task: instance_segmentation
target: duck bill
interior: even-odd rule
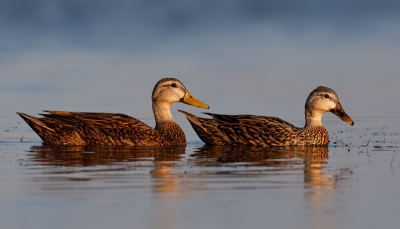
[[[185,89],[186,94],[185,95],[181,100],[181,102],[194,106],[200,108],[204,108],[209,109],[209,106],[206,104],[200,101],[195,98],[186,90]]]
[[[342,120],[348,123],[352,126],[354,125],[354,123],[351,118],[347,115],[341,106],[341,105],[342,104],[338,103],[335,108],[330,111],[335,114],[337,116]]]

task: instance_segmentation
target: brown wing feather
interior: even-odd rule
[[[233,144],[248,144],[253,145],[276,146],[290,145],[293,138],[293,131],[299,129],[279,118],[271,117],[248,115],[225,115],[206,113],[207,115],[211,115],[213,119],[197,117],[186,112],[180,111],[182,113],[187,117],[198,135],[206,144],[216,145]]]
[[[38,120],[48,128],[54,131],[52,132],[44,128],[40,128],[29,120],[24,119],[35,131],[42,138],[45,143],[61,145],[99,145],[122,146],[126,145],[133,146],[163,145],[163,137],[156,131],[142,122],[128,115],[112,113],[99,113],[77,112],[53,111],[46,111],[50,114],[42,114],[45,118],[37,118],[29,116],[32,120]]]
[[[110,114],[106,115],[102,115],[99,117],[95,116],[91,116],[79,117],[84,122],[96,127],[99,130],[101,138],[105,140],[115,141],[118,144],[123,144],[133,145],[135,142],[137,145],[159,145],[162,138],[158,132],[153,129],[142,122],[132,117],[126,115],[120,114]],[[150,143],[154,142],[153,144]]]
[[[60,114],[56,114],[52,111],[52,117],[66,123],[73,124],[77,132],[88,145],[103,145],[101,144],[110,145],[159,145],[161,137],[157,132],[147,125],[137,119],[127,115],[111,113],[94,113],[72,112],[68,115],[64,116]]]

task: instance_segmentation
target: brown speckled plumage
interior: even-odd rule
[[[352,121],[343,110],[338,100],[336,93],[331,89],[324,87],[319,87],[311,92],[306,102],[305,109],[305,113],[306,123],[304,128],[299,128],[281,119],[275,117],[271,117],[248,115],[224,115],[208,113],[213,118],[204,118],[198,117],[183,111],[179,111],[186,116],[199,137],[203,141],[209,145],[244,144],[249,145],[278,146],[313,145],[326,145],[329,141],[329,136],[327,130],[322,126],[321,119],[322,114],[328,111],[332,111],[343,120],[353,125]]]
[[[199,107],[208,108],[208,106],[193,98],[187,91],[181,82],[175,79],[167,78],[159,81],[154,88],[152,98],[154,115],[156,120],[156,127],[153,129],[142,122],[134,118],[127,115],[114,113],[98,113],[76,112],[52,111],[45,111],[49,114],[42,114],[44,118],[37,118],[26,114],[18,113],[39,136],[41,137],[45,144],[54,145],[66,145],[70,146],[85,145],[126,146],[161,146],[186,145],[185,135],[181,129],[174,121],[170,112],[170,105],[175,102],[179,101]]]

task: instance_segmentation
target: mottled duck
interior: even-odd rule
[[[225,115],[208,113],[204,113],[213,117],[211,118],[201,118],[180,110],[179,111],[185,115],[202,141],[209,145],[244,144],[251,145],[274,146],[318,145],[326,145],[329,141],[329,135],[327,131],[321,123],[321,116],[326,112],[330,111],[349,124],[354,125],[353,121],[344,111],[339,101],[337,94],[330,88],[320,86],[311,92],[307,99],[305,106],[305,126],[301,128],[296,127],[289,123],[281,119],[275,117],[271,117],[248,115]]]
[[[65,145],[69,146],[88,145],[121,146],[172,146],[185,145],[186,141],[185,136],[182,130],[175,122],[171,114],[170,109],[171,104],[177,102],[181,102],[201,108],[209,108],[209,106],[196,99],[187,91],[185,87],[179,80],[171,78],[166,78],[161,80],[155,85],[152,95],[152,106],[156,124],[155,128],[153,129],[139,120],[124,114],[114,113],[99,113],[77,112],[55,111],[44,111],[48,114],[40,114],[45,117],[38,118],[28,115],[22,113],[18,113],[41,138],[45,145]]]

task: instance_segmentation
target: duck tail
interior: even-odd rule
[[[39,132],[43,132],[40,130],[43,128],[52,132],[55,132],[55,130],[49,127],[39,119],[35,117],[23,113],[15,112],[20,116],[21,116],[28,125],[35,130],[35,132],[39,134],[39,136],[41,136]]]
[[[200,118],[196,116],[184,111],[178,109],[179,112],[186,116],[186,117],[192,125],[195,125],[202,129],[204,129],[201,123],[197,120]]]

